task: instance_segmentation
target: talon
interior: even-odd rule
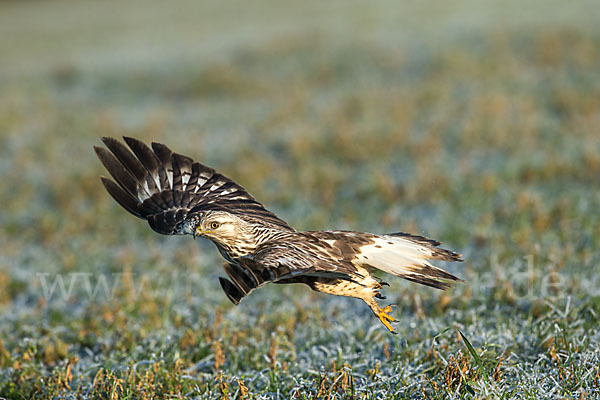
[[[374,277],[375,281],[376,280],[380,287],[383,286],[389,286],[387,287],[391,286],[386,282],[384,281],[380,278]]]
[[[381,311],[387,314],[387,313],[391,313],[393,310],[393,305],[389,305],[385,307],[386,308],[381,309]]]
[[[391,333],[396,333],[393,328],[389,322],[381,318],[380,319],[381,321]]]
[[[397,333],[394,329],[391,324],[391,322],[397,322],[397,320],[389,314],[392,310],[393,305],[389,305],[384,308],[379,308],[378,306],[376,311],[375,309],[374,311],[376,315],[388,330],[393,333]]]

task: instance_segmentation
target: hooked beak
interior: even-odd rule
[[[201,236],[202,236],[207,233],[211,233],[214,231],[202,231],[199,226],[198,228],[195,229],[193,235],[194,241],[196,237]]]

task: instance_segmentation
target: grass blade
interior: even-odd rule
[[[487,374],[483,365],[482,361],[480,357],[470,342],[462,332],[462,331],[458,330],[459,333],[469,352],[474,359],[476,364],[477,364],[479,371],[481,375],[482,376],[487,379]]]

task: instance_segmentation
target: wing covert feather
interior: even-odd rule
[[[335,249],[324,242],[317,248],[314,236],[296,233],[292,236],[295,240],[279,240],[265,243],[251,256],[242,257],[236,260],[238,264],[225,264],[224,268],[229,278],[219,278],[222,288],[232,302],[237,304],[254,290],[268,283],[296,283],[303,282],[304,277],[314,278],[319,277],[352,280],[359,275],[357,269],[351,264],[345,261]]]

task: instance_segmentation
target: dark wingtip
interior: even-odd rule
[[[141,143],[145,145],[147,145],[143,141],[131,136],[122,136],[123,140],[127,142],[132,142]]]
[[[141,146],[147,147],[145,143],[135,138],[127,136],[123,136],[123,139],[130,147]]]
[[[171,158],[174,154],[170,148],[163,144],[162,143],[152,142],[151,147],[155,154],[156,154],[163,164],[167,164],[171,163]]]
[[[102,175],[100,177],[101,181],[106,189],[108,190],[108,187],[115,183],[111,180],[112,179],[106,177]]]
[[[244,296],[243,294],[232,282],[225,278],[219,276],[219,281],[222,288],[225,293],[229,299],[234,305],[238,305],[240,301]]]
[[[165,144],[157,142],[151,142],[151,146],[153,150],[160,149],[160,150],[164,149],[170,151],[171,151]]]
[[[100,178],[104,186],[107,191],[113,198],[119,204],[129,212],[139,218],[145,219],[145,216],[142,215],[137,208],[138,202],[113,181],[105,176],[101,176]]]
[[[111,142],[116,141],[118,140],[112,137],[106,136],[102,136],[101,139],[102,142],[106,144],[107,142]]]

